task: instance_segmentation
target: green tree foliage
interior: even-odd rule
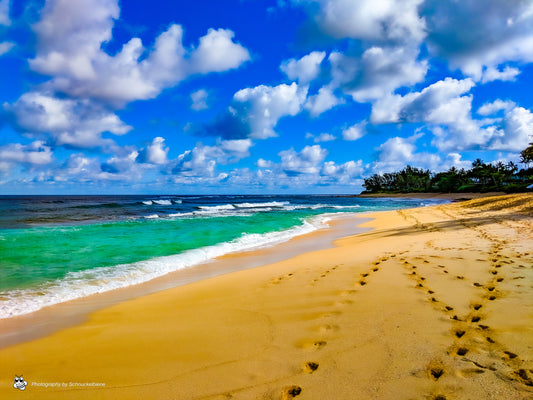
[[[493,163],[484,163],[480,158],[473,162],[471,170],[458,169],[454,167],[445,172],[433,173],[429,171],[408,166],[398,172],[381,174],[375,174],[364,180],[365,193],[397,193],[420,192],[463,192],[472,191],[476,192],[493,191],[518,191],[525,190],[526,186],[533,182],[533,169],[525,169],[518,171],[518,167],[512,162],[505,164],[501,162]]]
[[[529,146],[520,153],[521,157],[521,158],[520,162],[526,164],[527,166],[531,163],[533,162],[533,143],[530,143]]]

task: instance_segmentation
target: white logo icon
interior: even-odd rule
[[[25,390],[27,383],[24,379],[22,375],[20,377],[16,375],[14,379],[14,383],[13,387],[20,390]]]

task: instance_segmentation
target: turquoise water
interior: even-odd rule
[[[398,199],[365,199],[333,196],[71,196],[67,197],[0,197],[0,319],[34,311],[49,305],[143,282],[179,269],[190,267],[231,252],[247,250],[282,242],[323,227],[325,218],[329,215],[341,212],[360,212],[428,205],[428,200]]]
[[[298,213],[281,212],[276,214],[263,213],[247,216],[224,217],[159,220],[137,220],[112,223],[102,223],[78,226],[44,227],[4,230],[0,242],[1,290],[27,287],[43,281],[63,278],[70,272],[121,264],[126,264],[157,257],[178,254],[184,251],[230,241],[239,237],[244,233],[260,234],[289,228],[302,223],[302,218],[312,215],[308,213]]]

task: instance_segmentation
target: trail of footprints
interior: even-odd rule
[[[533,369],[526,369],[520,356],[510,351],[495,339],[490,326],[483,323],[483,309],[504,294],[497,288],[506,278],[501,272],[504,266],[511,266],[513,261],[500,254],[506,243],[498,240],[478,226],[463,219],[458,219],[464,226],[492,243],[488,256],[490,267],[487,272],[487,281],[483,283],[473,281],[471,284],[479,290],[471,300],[468,312],[462,314],[440,299],[438,294],[428,286],[426,278],[421,271],[424,264],[435,264],[428,260],[421,257],[415,258],[421,262],[419,266],[399,257],[406,252],[389,254],[373,262],[371,267],[358,275],[354,284],[355,288],[341,291],[338,295],[344,298],[354,295],[369,283],[373,274],[379,271],[383,263],[396,259],[402,264],[415,284],[415,289],[426,292],[428,303],[448,317],[452,324],[451,334],[453,343],[446,351],[448,357],[460,361],[461,368],[457,373],[466,378],[470,376],[492,372],[502,379],[533,387]],[[302,351],[311,352],[319,351],[327,345],[328,334],[337,328],[335,324],[324,323],[318,329],[322,337],[304,342],[298,346]],[[446,366],[455,364],[434,361],[425,367],[428,378],[435,382],[452,373]],[[291,385],[282,389],[282,400],[288,400],[299,396],[304,390],[301,386]],[[422,223],[413,216],[399,210],[400,215],[407,221],[414,220],[416,227],[433,232],[440,230],[432,224]],[[301,373],[311,374],[319,373],[320,363],[316,359],[302,363]],[[436,267],[452,279],[470,284],[466,276],[450,274],[445,265],[437,264]],[[316,285],[335,271],[340,266],[334,266],[322,272],[312,280],[311,285]],[[318,318],[327,319],[333,318],[341,313],[336,308],[321,314]],[[271,284],[279,284],[293,277],[292,273],[271,280]],[[342,300],[334,303],[332,307],[337,308],[351,303],[351,300]],[[448,400],[444,394],[439,393],[431,395],[431,400]],[[505,377],[497,366],[503,363],[510,372]],[[455,249],[449,248],[439,248],[430,240],[426,246],[445,251]],[[484,350],[491,358],[476,357],[477,350]],[[515,258],[528,257],[529,253],[517,254]],[[526,268],[523,264],[512,268]],[[523,275],[511,279],[524,279]]]
[[[346,300],[346,298],[354,295],[369,283],[373,274],[380,271],[382,264],[391,259],[396,258],[396,253],[381,257],[372,263],[371,267],[357,275],[352,287],[337,293],[342,299],[334,303],[329,307],[332,308],[317,316],[317,319],[329,320],[342,313],[337,308],[351,304],[352,300]],[[310,353],[318,352],[328,344],[328,336],[332,331],[336,330],[338,326],[327,321],[316,329],[321,335],[315,339],[309,340],[306,339],[296,345],[300,349],[305,352]],[[286,400],[292,399],[302,394],[305,389],[298,385],[291,385],[283,388],[281,399]],[[313,374],[319,372],[320,365],[319,360],[315,360],[304,361],[301,368],[302,373]],[[311,281],[311,285],[316,285],[323,279],[325,279],[342,265],[342,264],[331,267],[323,272]],[[288,274],[271,281],[272,284],[278,284],[289,278],[293,274]]]
[[[491,327],[483,323],[483,310],[489,303],[498,299],[504,294],[497,287],[506,279],[501,272],[504,265],[513,265],[513,261],[507,257],[500,254],[506,243],[498,240],[487,232],[477,226],[473,226],[465,221],[459,220],[466,228],[474,230],[478,235],[492,243],[488,256],[490,266],[487,272],[487,283],[472,282],[473,286],[480,289],[471,300],[470,310],[462,316],[451,306],[440,299],[437,293],[429,287],[424,276],[416,265],[401,258],[402,265],[407,271],[409,278],[414,281],[416,289],[426,292],[428,302],[436,309],[446,314],[452,323],[451,333],[453,340],[453,344],[447,351],[448,356],[453,358],[458,357],[462,363],[470,365],[457,372],[465,377],[492,371],[500,378],[509,381],[514,381],[533,388],[533,369],[526,369],[520,356],[510,351],[493,337]],[[443,363],[434,361],[426,367],[427,374],[430,379],[436,382],[451,371],[447,371]],[[465,277],[461,275],[452,276],[444,265],[438,264],[437,267],[445,274],[449,274],[451,279],[466,281]],[[470,356],[478,350],[483,350],[490,358],[481,362],[482,357]],[[440,393],[432,395],[431,400],[447,400],[446,396]],[[509,374],[503,375],[496,366],[504,363]],[[517,253],[515,258],[528,257],[529,253],[521,254]],[[425,246],[437,248],[432,241],[428,241]],[[422,264],[431,264],[428,260],[418,257]],[[522,276],[511,278],[516,280],[525,278]],[[513,268],[525,268],[524,264]]]

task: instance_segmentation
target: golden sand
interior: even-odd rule
[[[371,214],[373,231],[338,240],[335,248],[306,253],[276,264],[228,274],[130,300],[90,314],[89,321],[36,340],[0,349],[0,398],[65,399],[331,399],[533,399],[533,195],[523,194],[488,198],[438,206]],[[28,383],[25,393],[13,388],[13,376],[22,374]]]

